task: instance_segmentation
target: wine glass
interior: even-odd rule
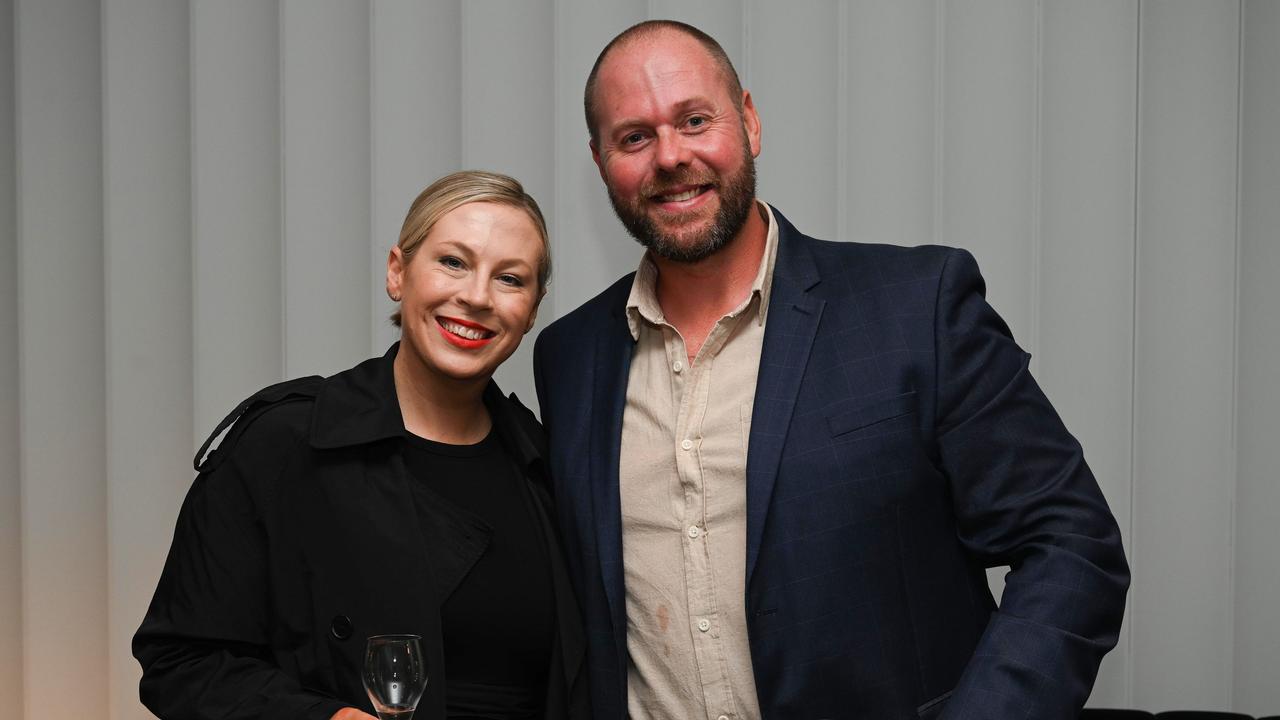
[[[410,720],[427,684],[425,663],[420,646],[420,635],[379,635],[368,637],[362,681],[367,693],[378,715],[381,720]]]

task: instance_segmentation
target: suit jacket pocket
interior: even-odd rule
[[[917,707],[917,713],[918,717],[923,719],[939,717],[946,706],[946,702],[953,693],[949,691]]]
[[[912,391],[907,393],[834,414],[827,418],[828,426],[832,437],[837,437],[914,412],[916,408],[916,393]]]

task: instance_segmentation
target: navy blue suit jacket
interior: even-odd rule
[[[766,719],[1074,718],[1090,692],[1101,658],[1116,642],[1129,578],[1118,529],[1081,451],[1028,371],[1028,359],[984,297],[984,285],[973,257],[963,250],[824,242],[802,235],[775,210],[780,236],[751,425],[746,478],[747,545],[745,606],[755,680],[762,714]],[[618,466],[628,370],[633,346],[624,311],[633,276],[627,276],[541,333],[535,352],[535,371],[564,541],[586,623],[594,718],[625,718],[627,661]],[[999,609],[989,593],[984,568],[1011,565]]]

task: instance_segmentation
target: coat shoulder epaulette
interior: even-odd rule
[[[234,445],[243,429],[249,425],[252,419],[266,410],[282,403],[313,400],[318,393],[324,378],[320,376],[307,376],[286,381],[269,386],[259,391],[242,402],[221,421],[202,445],[194,459],[194,467],[197,472],[210,472],[220,464]],[[209,451],[211,444],[226,431],[226,436],[213,451]]]

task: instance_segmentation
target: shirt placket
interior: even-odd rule
[[[704,421],[709,400],[710,376],[716,355],[726,341],[732,326],[732,316],[717,321],[692,364],[686,362],[687,352],[683,340],[673,328],[663,328],[668,365],[673,378],[673,393],[678,409],[676,426],[677,450],[677,469],[682,496],[679,511],[685,534],[683,542],[686,596],[696,661],[703,690],[706,713],[709,719],[736,715],[732,691],[728,677],[728,667],[719,633],[719,611],[716,603],[715,582],[705,514],[707,491],[700,453]]]

